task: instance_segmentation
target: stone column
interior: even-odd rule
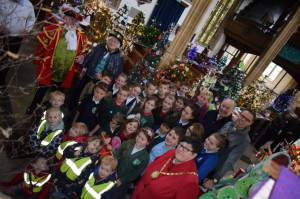
[[[191,38],[201,18],[209,4],[210,4],[211,0],[196,0],[192,2],[192,6],[183,23],[179,31],[170,45],[166,50],[163,57],[162,58],[160,65],[166,65],[173,61],[178,57],[180,58]]]
[[[255,80],[259,78],[260,76],[270,63],[277,55],[280,51],[281,49],[295,32],[299,26],[300,24],[300,6],[299,6],[296,11],[286,24],[282,29],[280,33],[272,40],[263,53],[252,68],[245,80],[244,85],[246,86],[250,84]]]

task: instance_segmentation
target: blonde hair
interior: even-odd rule
[[[47,118],[45,119],[47,119],[50,113],[57,113],[59,116],[61,121],[62,119],[62,113],[60,109],[58,108],[52,108],[54,107],[47,109],[45,117]]]
[[[77,129],[80,135],[84,135],[88,133],[88,128],[85,123],[81,122],[77,122],[73,124],[72,127],[72,128]]]
[[[112,171],[116,170],[118,163],[118,161],[113,156],[109,155],[110,156],[106,156],[101,159],[101,164],[108,165],[109,165]]]
[[[213,95],[213,93],[206,88],[201,88],[199,94],[200,95],[202,95],[206,97],[206,100],[210,102],[211,99]]]
[[[52,92],[49,94],[49,99],[50,99],[54,97],[59,97],[63,99],[64,101],[65,99],[65,94],[62,92],[57,90]]]

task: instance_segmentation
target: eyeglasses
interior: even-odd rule
[[[185,146],[181,143],[177,146],[180,147],[182,149],[183,149],[184,152],[192,152],[194,151]]]
[[[240,114],[239,114],[243,119],[250,123],[252,120],[245,116],[246,115]]]

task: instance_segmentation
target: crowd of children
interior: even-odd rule
[[[50,92],[48,99],[40,106],[33,111],[33,125],[28,134],[29,153],[37,158],[23,171],[25,185],[20,189],[11,189],[13,195],[22,198],[34,197],[41,198],[49,197],[56,198],[124,198],[131,186],[135,184],[142,175],[146,167],[162,155],[175,149],[184,137],[193,137],[203,144],[195,161],[199,169],[199,183],[201,184],[207,175],[218,165],[218,152],[226,146],[226,137],[219,134],[213,134],[204,140],[204,128],[201,122],[203,117],[199,115],[201,109],[207,111],[211,95],[209,91],[203,90],[191,99],[188,95],[189,90],[185,82],[177,89],[176,85],[166,80],[162,81],[157,85],[149,80],[146,85],[134,84],[127,85],[127,75],[122,73],[114,79],[106,74],[102,75],[111,81],[103,81],[102,76],[98,82],[92,82],[93,89],[87,88],[92,86],[88,83],[82,92],[80,101],[75,109],[66,109],[65,94],[57,90]],[[22,182],[22,178],[19,173],[11,182],[0,184],[4,186],[11,186]],[[172,93],[170,88],[175,86],[176,89]],[[111,86],[106,83],[114,82]]]

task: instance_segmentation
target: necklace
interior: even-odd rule
[[[197,176],[199,175],[195,172],[175,172],[177,173],[165,172],[163,171],[167,165],[171,160],[171,158],[169,158],[164,164],[160,170],[161,171],[158,171],[156,170],[151,173],[151,178],[154,179],[158,178],[160,175],[171,176],[187,175],[193,175]]]

